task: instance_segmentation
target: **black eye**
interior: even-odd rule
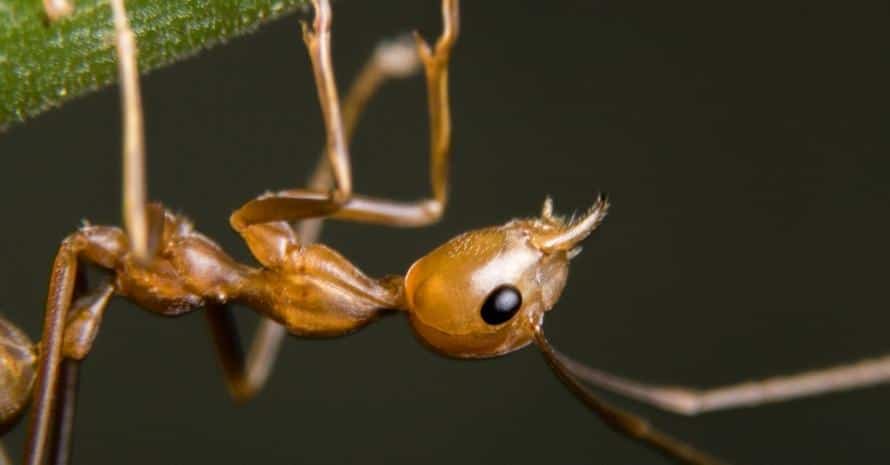
[[[522,298],[520,293],[515,287],[507,285],[502,285],[492,291],[486,299],[481,308],[481,315],[483,320],[490,325],[497,325],[505,322],[511,319],[521,306],[522,302]]]

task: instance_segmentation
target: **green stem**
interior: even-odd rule
[[[49,24],[43,12],[42,0],[0,0],[0,128],[26,119],[83,94],[114,82],[117,76],[110,8],[106,0],[75,0],[76,10],[72,16],[54,24]],[[253,30],[263,23],[308,4],[308,0],[128,0],[127,6],[132,27],[137,36],[139,71],[144,72],[173,63],[218,43]]]

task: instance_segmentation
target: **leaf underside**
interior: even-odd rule
[[[76,97],[114,82],[117,77],[110,6],[106,0],[75,0],[75,14],[51,25],[43,14],[42,0],[0,0],[0,128],[25,120]],[[143,73],[181,60],[209,47],[253,30],[265,22],[306,6],[309,0],[130,0],[126,2],[132,28],[137,36],[139,69]]]

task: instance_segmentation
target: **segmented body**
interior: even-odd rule
[[[314,337],[343,335],[361,327],[387,308],[401,308],[401,279],[395,277],[378,280],[368,277],[337,252],[321,244],[302,246],[290,226],[282,222],[253,227],[252,233],[274,241],[274,250],[266,250],[262,256],[268,258],[266,266],[253,267],[237,263],[213,241],[196,230],[186,218],[156,206],[163,223],[153,260],[146,264],[141,263],[129,250],[125,233],[120,228],[105,226],[85,226],[66,240],[75,244],[83,259],[112,272],[115,293],[150,311],[167,316],[176,316],[213,304],[243,303],[285,326],[293,334]]]

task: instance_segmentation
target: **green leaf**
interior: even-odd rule
[[[114,82],[117,78],[110,7],[107,0],[75,0],[76,10],[72,16],[51,25],[44,15],[41,0],[0,0],[0,128],[26,119],[83,94]],[[209,47],[253,30],[263,23],[306,5],[309,0],[131,0],[126,2],[132,27],[137,36],[139,69],[142,73],[178,61]]]

